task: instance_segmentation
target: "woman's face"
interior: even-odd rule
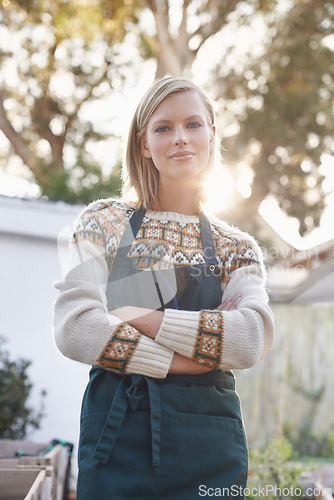
[[[152,115],[148,123],[145,135],[141,139],[141,150],[144,157],[151,158],[159,173],[160,182],[165,178],[176,180],[200,174],[207,165],[213,148],[214,138],[214,127],[208,124],[206,109],[199,94],[194,91],[183,91],[170,96],[160,103]]]

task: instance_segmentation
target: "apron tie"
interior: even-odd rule
[[[132,411],[136,411],[140,406],[143,396],[140,392],[140,388],[146,383],[148,391],[150,414],[152,452],[152,462],[153,466],[160,466],[160,436],[161,416],[160,395],[158,385],[154,380],[148,377],[140,375],[125,375],[120,381],[99,439],[94,454],[95,461],[106,464],[111,454],[119,433],[125,417],[126,412],[129,405]]]

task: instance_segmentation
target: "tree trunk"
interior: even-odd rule
[[[0,128],[11,144],[15,152],[22,160],[25,165],[27,165],[38,179],[39,173],[38,163],[35,157],[22,137],[20,133],[15,130],[7,118],[6,113],[4,106],[4,97],[2,92],[0,92]]]
[[[208,38],[217,33],[225,25],[228,14],[235,9],[240,0],[208,0],[203,3],[201,10],[211,15],[211,20],[201,25],[193,32],[188,32],[187,28],[188,14],[187,9],[192,0],[184,0],[182,7],[182,18],[179,27],[177,36],[172,37],[169,15],[169,1],[159,2],[159,0],[147,0],[146,5],[152,12],[155,20],[157,33],[158,48],[156,56],[158,62],[156,74],[156,78],[160,78],[167,73],[172,76],[191,76],[191,67],[196,57],[198,51]],[[194,50],[189,47],[190,39],[195,36],[199,37],[198,45]]]

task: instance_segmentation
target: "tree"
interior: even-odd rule
[[[227,151],[224,155],[227,162],[238,175],[243,175],[243,165],[247,162],[246,170],[250,168],[252,178],[250,194],[246,199],[240,196],[231,218],[238,223],[246,213],[250,220],[255,216],[262,200],[271,195],[275,197],[283,211],[299,220],[300,225],[299,232],[303,235],[318,225],[325,203],[325,192],[323,186],[323,176],[318,172],[323,153],[333,154],[334,148],[332,133],[334,125],[333,114],[334,90],[334,67],[333,50],[326,43],[334,28],[334,2],[304,0],[294,3],[291,9],[280,15],[273,13],[263,18],[265,22],[265,35],[262,53],[256,57],[251,53],[251,45],[245,65],[238,64],[234,48],[214,70],[212,78],[216,86],[216,98],[221,102],[220,115],[225,117],[225,126],[228,120],[235,120],[235,132],[224,141]],[[225,63],[231,59],[236,65],[232,68]],[[239,104],[237,114],[232,108]]]
[[[182,9],[182,20],[175,31],[175,2],[156,0],[130,0],[126,2],[105,0],[66,2],[59,0],[51,4],[47,0],[3,1],[2,22],[6,36],[0,46],[0,71],[9,76],[0,87],[0,128],[10,143],[12,152],[28,167],[42,194],[54,199],[83,202],[115,193],[119,187],[120,177],[117,169],[120,165],[120,155],[115,156],[116,162],[111,175],[103,173],[101,166],[90,152],[93,144],[107,140],[112,135],[91,121],[83,118],[83,112],[88,103],[105,99],[114,92],[121,92],[124,82],[131,78],[135,81],[137,72],[141,70],[140,57],[138,52],[139,64],[126,54],[127,50],[122,43],[126,41],[126,47],[137,45],[143,60],[151,57],[157,61],[157,76],[162,76],[166,71],[172,74],[188,73],[198,51],[208,38],[227,22],[228,15],[241,0],[227,1],[208,0],[199,2],[185,0]],[[151,36],[141,15],[150,11],[152,15],[151,27],[156,27],[156,36]],[[197,25],[189,30],[189,19],[196,20]],[[250,0],[257,6],[267,2]],[[131,37],[136,39],[134,43],[128,42]],[[10,46],[6,47],[6,37]]]
[[[4,339],[2,337],[0,340],[0,439],[22,439],[26,436],[30,429],[38,429],[43,415],[43,405],[37,412],[28,406],[27,402],[32,388],[27,372],[31,362],[24,359],[20,359],[16,361],[10,360],[7,352],[3,350]],[[42,397],[46,394],[43,390]]]
[[[92,198],[115,192],[119,184],[119,173],[103,174],[89,147],[96,142],[109,139],[112,135],[109,131],[104,131],[91,121],[82,117],[84,107],[94,101],[105,98],[114,90],[121,87],[127,72],[127,64],[123,57],[122,64],[117,61],[121,48],[121,43],[127,33],[125,19],[136,21],[136,15],[132,8],[133,2],[110,1],[90,2],[71,2],[39,0],[2,2],[3,9],[0,15],[3,26],[0,62],[3,82],[0,88],[0,128],[10,143],[12,150],[29,169],[41,189],[41,193],[52,199],[84,202]]]
[[[220,126],[224,140],[226,164],[238,183],[240,177],[249,177],[248,193],[235,193],[235,203],[228,216],[231,222],[251,229],[262,201],[272,194],[283,211],[299,220],[299,233],[303,235],[318,225],[325,205],[324,177],[318,172],[323,153],[333,154],[334,148],[333,138],[334,67],[333,52],[326,44],[327,37],[333,33],[334,1],[300,0],[282,8],[277,1],[255,1],[182,0],[178,13],[174,3],[167,0],[142,0],[141,4],[151,10],[155,24],[155,33],[150,42],[148,38],[142,37],[142,44],[149,43],[151,56],[157,59],[157,78],[166,74],[191,76],[191,68],[199,51],[209,39],[219,33],[227,50],[221,49],[222,57],[207,80],[207,89],[215,89],[214,96],[219,105]],[[229,44],[231,32],[241,36],[247,27],[249,37],[242,51],[238,43]],[[259,27],[263,34],[254,51],[254,34]],[[236,126],[231,134],[231,122]]]
[[[6,28],[21,34],[24,40],[25,59],[16,65],[22,89],[19,94],[7,84],[0,95],[0,127],[9,139],[15,151],[32,171],[44,194],[52,198],[83,201],[112,193],[119,184],[119,177],[101,174],[101,166],[93,159],[89,146],[106,139],[109,134],[84,118],[82,112],[87,102],[104,99],[107,95],[122,91],[123,84],[131,80],[134,86],[144,60],[155,60],[157,78],[166,74],[191,76],[193,65],[210,40],[216,40],[215,55],[219,62],[213,70],[207,70],[206,86],[218,104],[219,129],[227,150],[223,155],[237,187],[235,207],[230,209],[230,221],[245,226],[245,213],[252,222],[262,201],[272,195],[287,214],[299,218],[301,235],[318,225],[325,202],[323,179],[319,172],[322,154],[333,154],[332,126],[333,80],[334,76],[332,52],[328,45],[328,37],[333,31],[333,0],[301,0],[283,3],[276,0],[184,0],[177,2],[166,0],[130,0],[126,2],[102,0],[64,2],[60,0],[49,5],[45,0],[6,2],[3,17]],[[73,90],[65,96],[55,90],[57,77],[62,71]],[[1,63],[3,72],[10,53],[3,50]],[[38,28],[43,30],[43,43],[36,47]],[[19,115],[23,124],[15,126]],[[252,41],[259,30],[261,37]],[[131,56],[126,55],[131,45]]]

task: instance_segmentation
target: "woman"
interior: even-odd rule
[[[72,240],[70,268],[64,280],[56,284],[61,293],[55,305],[55,338],[59,349],[67,357],[93,365],[82,405],[77,499],[138,499],[189,500],[220,490],[242,498],[247,476],[247,449],[239,403],[231,370],[251,367],[269,352],[273,339],[273,322],[264,285],[265,276],[260,249],[250,236],[214,218],[208,219],[200,207],[205,200],[204,181],[213,164],[215,137],[214,113],[210,102],[197,86],[184,78],[166,78],[154,83],[137,107],[130,129],[126,159],[128,188],[134,188],[137,198],[136,205],[110,199],[93,203],[81,214]]]

